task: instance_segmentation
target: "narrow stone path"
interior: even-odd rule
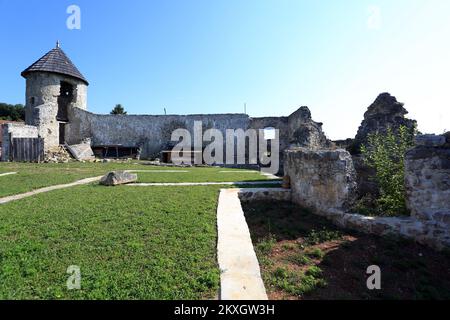
[[[99,176],[97,177],[87,178],[71,183],[46,187],[38,189],[28,192],[20,194],[8,196],[0,198],[0,205],[29,197],[42,193],[49,192],[55,190],[68,188],[76,186],[83,185],[98,181],[103,177]],[[209,182],[187,183],[140,183],[128,184],[127,186],[143,187],[154,186],[197,186],[220,185],[257,185],[266,184],[271,185],[280,184],[280,181],[256,181],[254,182]],[[125,170],[131,172],[137,172],[134,170]]]
[[[49,192],[55,190],[68,188],[80,185],[83,185],[91,183],[100,180],[102,176],[98,176],[100,177],[95,177],[83,179],[72,183],[51,186],[38,189],[28,192],[16,195],[9,196],[1,198],[0,199],[0,205],[3,204],[14,201],[22,199],[33,196],[38,194],[43,193]]]
[[[268,173],[261,172],[261,175],[265,176],[269,179],[274,179],[272,180],[276,179],[280,179],[281,178],[277,176],[272,174]]]
[[[254,171],[248,170],[250,171],[219,171],[219,173],[255,173],[260,174],[260,172],[258,171]]]
[[[16,172],[9,172],[5,173],[1,173],[0,176],[1,177],[5,176],[14,175],[18,173]]]
[[[133,187],[137,187],[160,186],[199,186],[222,185],[274,185],[281,184],[281,181],[256,181],[252,182],[196,182],[174,183],[136,183],[126,185],[128,186]]]
[[[263,281],[261,277],[259,264],[253,246],[248,226],[241,205],[238,193],[240,189],[222,189],[219,196],[219,201],[217,211],[218,243],[217,247],[219,268],[221,273],[220,278],[221,283],[220,294],[220,300],[268,300]]]
[[[179,170],[125,170],[125,172],[136,173],[188,173],[191,171]]]

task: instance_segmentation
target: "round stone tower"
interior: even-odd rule
[[[39,134],[44,140],[45,150],[65,143],[66,139],[66,125],[70,123],[73,108],[87,109],[87,92],[88,82],[59,46],[59,41],[55,48],[51,50],[25,70],[21,74],[26,80],[26,124],[38,127]]]

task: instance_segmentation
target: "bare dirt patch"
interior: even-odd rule
[[[270,299],[303,299],[307,300],[364,299],[392,300],[399,299],[450,299],[450,255],[448,251],[438,252],[405,239],[390,239],[339,229],[323,218],[313,214],[306,210],[288,202],[264,201],[242,203],[261,268],[262,275]],[[369,291],[366,285],[367,277],[367,266],[378,265],[381,269],[381,290]]]

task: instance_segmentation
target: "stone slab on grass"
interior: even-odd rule
[[[115,172],[110,172],[101,178],[100,183],[101,185],[110,186],[114,186],[132,183],[136,182],[138,178],[137,175],[126,171],[113,171]]]
[[[89,160],[94,160],[95,158],[93,151],[90,145],[91,144],[79,144],[75,145],[67,145],[67,148],[72,155],[75,159],[80,161]]]

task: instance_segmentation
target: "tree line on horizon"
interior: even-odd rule
[[[14,105],[0,102],[0,120],[17,121],[25,121],[25,107],[21,104],[16,104]]]
[[[20,104],[15,104],[15,105],[2,102],[0,102],[0,120],[17,121],[25,121],[25,109],[24,105]],[[110,113],[110,114],[119,115],[126,115],[127,113],[124,108],[121,104],[117,104]]]

